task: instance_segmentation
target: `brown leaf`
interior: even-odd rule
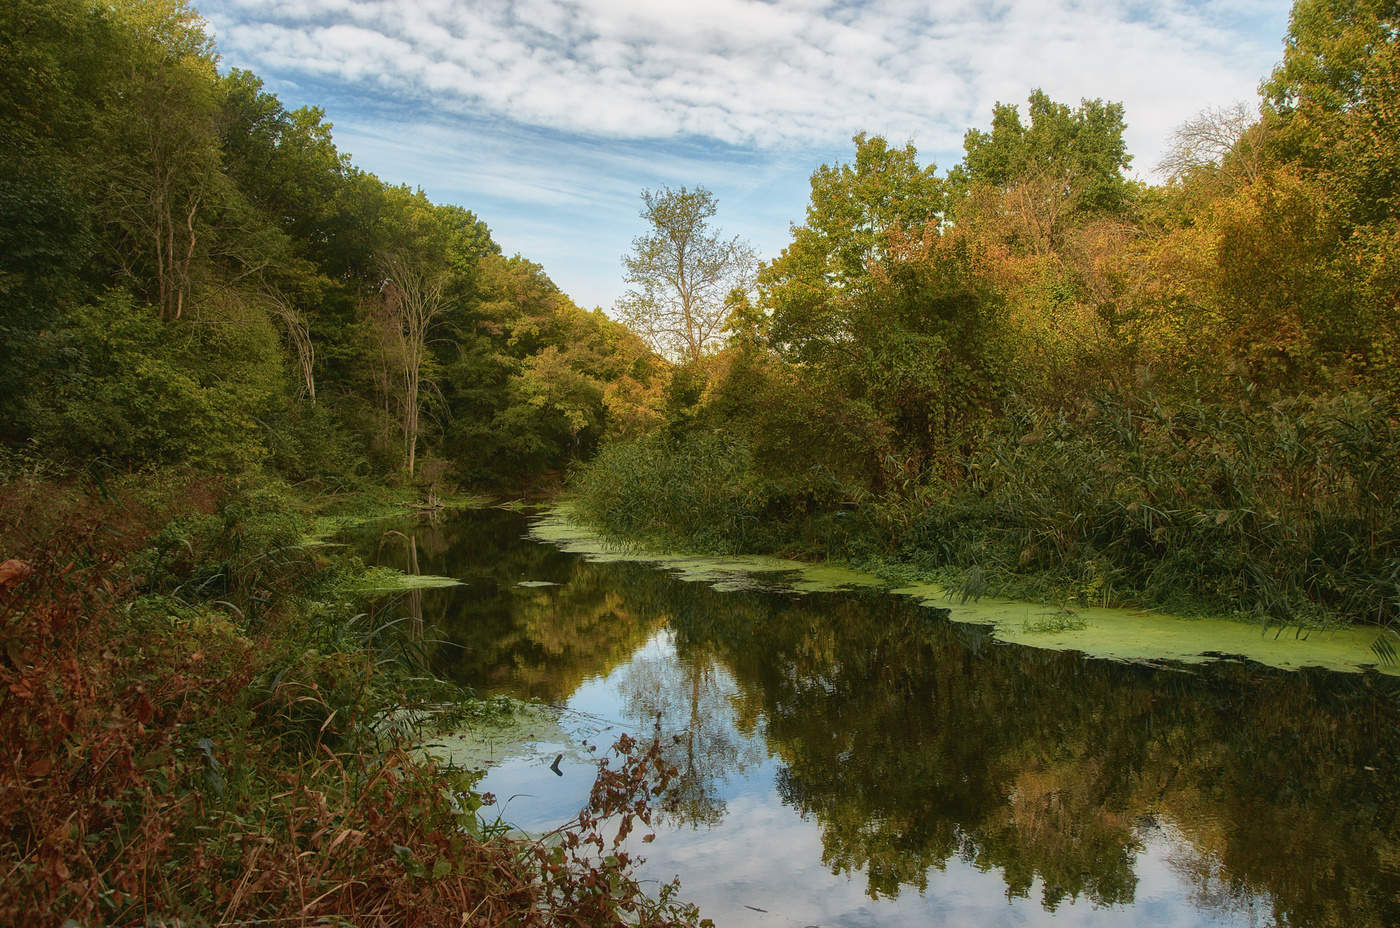
[[[0,590],[17,584],[32,575],[34,571],[33,565],[28,562],[17,559],[8,559],[0,563]]]

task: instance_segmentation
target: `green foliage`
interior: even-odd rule
[[[1346,396],[1320,402],[1302,400],[1244,414],[1197,402],[1174,409],[1144,399],[1100,401],[1075,418],[1023,419],[992,438],[968,469],[978,477],[970,487],[947,487],[915,517],[898,543],[912,560],[927,568],[975,564],[1004,578],[1019,574],[1048,577],[1059,595],[1102,604],[1129,593],[1152,605],[1181,610],[1242,611],[1274,622],[1295,623],[1345,616],[1384,622],[1394,607],[1397,557],[1395,494],[1400,471],[1391,465],[1400,438],[1373,397]]]
[[[613,423],[650,421],[653,360],[633,336],[608,320],[580,312],[531,261],[501,258],[487,226],[468,208],[432,203],[421,190],[386,185],[339,153],[321,109],[288,109],[249,71],[216,72],[214,49],[203,22],[184,0],[94,6],[85,0],[21,0],[0,12],[6,42],[0,74],[13,89],[0,109],[0,390],[16,400],[0,408],[0,441],[77,462],[97,456],[116,468],[187,462],[224,471],[268,467],[290,477],[336,482],[410,469],[417,455],[436,460],[428,479],[522,481],[589,453]]]
[[[450,418],[444,428],[444,448],[467,479],[488,483],[517,482],[522,475],[558,470],[571,460],[590,455],[621,414],[623,402],[648,403],[642,394],[656,375],[657,359],[635,334],[598,311],[584,312],[559,290],[539,266],[517,255],[509,259],[491,255],[478,261],[476,287],[481,299],[455,319],[458,335],[443,357],[443,396]]]
[[[1126,153],[1124,111],[1122,104],[1086,99],[1075,109],[1053,101],[1038,88],[1029,97],[1030,126],[1023,124],[1017,106],[998,103],[994,108],[991,132],[969,130],[964,139],[965,159],[949,175],[951,186],[963,195],[980,186],[1006,190],[1025,183],[1037,188],[1047,182],[1060,190],[1056,195],[1069,197],[1068,211],[1119,213],[1125,208],[1129,188],[1123,173],[1132,158]]]
[[[98,303],[79,307],[40,343],[42,352],[36,366],[44,372],[27,399],[27,418],[37,442],[51,454],[75,462],[98,459],[123,467],[186,462],[219,470],[242,470],[258,465],[266,454],[259,440],[258,418],[270,409],[281,384],[275,337],[266,321],[251,316],[240,325],[222,324],[177,329],[121,291],[112,291]]]
[[[856,164],[817,170],[807,225],[794,230],[794,243],[760,273],[759,307],[766,321],[766,343],[832,403],[872,422],[854,433],[876,437],[870,450],[881,463],[882,481],[900,480],[929,466],[961,443],[972,416],[994,405],[999,392],[1000,296],[991,284],[986,254],[960,230],[939,230],[942,189],[931,168],[918,169],[914,147],[891,150],[883,139],[857,137]]]
[[[755,472],[747,446],[706,433],[693,433],[673,442],[661,434],[630,442],[609,444],[574,477],[573,485],[579,499],[581,517],[614,535],[641,539],[661,545],[718,552],[751,550],[771,541],[771,527],[767,523],[770,489]]]
[[[793,229],[793,241],[779,257],[759,270],[760,305],[766,320],[766,334],[774,346],[786,356],[805,361],[819,358],[831,341],[844,338],[852,325],[846,314],[855,309],[847,294],[868,279],[870,263],[882,260],[894,234],[916,238],[942,218],[943,188],[932,164],[921,168],[912,143],[901,149],[891,148],[883,137],[854,137],[855,161],[835,167],[823,165],[811,177],[811,196],[804,225]]]

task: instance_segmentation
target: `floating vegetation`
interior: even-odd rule
[[[1055,633],[1069,631],[1078,631],[1087,628],[1087,621],[1071,610],[1063,610],[1051,613],[1039,618],[1026,620],[1023,626],[1023,630],[1030,633]]]
[[[560,724],[565,710],[553,706],[511,699],[509,711],[490,713],[451,730],[434,732],[416,748],[419,755],[468,770],[479,770],[513,759],[535,760],[544,765],[562,755],[570,760],[585,761],[592,759],[587,750]],[[492,701],[508,699],[497,695]]]
[[[557,506],[532,523],[531,536],[595,562],[628,561],[647,563],[674,572],[679,579],[708,583],[717,590],[768,589],[815,593],[855,589],[885,589],[946,613],[950,621],[988,626],[996,640],[1038,648],[1078,651],[1092,657],[1124,661],[1202,663],[1233,655],[1285,670],[1313,667],[1353,673],[1372,668],[1400,676],[1400,667],[1375,648],[1376,629],[1353,627],[1307,630],[1221,618],[1187,618],[1124,608],[1087,607],[1048,615],[1044,604],[989,598],[962,597],[940,584],[914,584],[894,588],[878,576],[832,565],[815,565],[771,556],[736,556],[714,557],[667,555],[609,541],[572,519],[568,506]]]
[[[375,566],[366,569],[365,573],[344,585],[347,592],[365,593],[392,592],[449,587],[462,585],[460,580],[443,576],[405,573],[389,567]]]
[[[634,546],[615,543],[573,520],[567,506],[556,506],[531,524],[530,536],[596,563],[623,561],[649,563],[672,572],[680,579],[708,584],[721,591],[779,589],[803,593],[828,592],[861,588],[882,588],[889,585],[879,578],[862,572],[824,564],[811,564],[791,559],[765,555],[679,555],[659,553]]]

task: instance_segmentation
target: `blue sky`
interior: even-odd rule
[[[863,131],[917,144],[922,158],[944,169],[959,161],[964,130],[987,125],[996,101],[1022,102],[1036,86],[1065,103],[1095,96],[1125,103],[1134,172],[1149,179],[1173,128],[1205,108],[1254,100],[1258,84],[1280,57],[1290,5],[1272,0],[1230,2],[1030,0],[911,2],[907,0],[700,0],[691,4],[604,0],[207,0],[198,6],[217,38],[223,67],[251,68],[287,106],[323,106],[342,151],[386,181],[421,186],[436,201],[462,204],[486,220],[503,249],[538,261],[580,305],[610,307],[623,288],[621,258],[641,229],[639,193],[643,187],[702,185],[716,193],[721,231],[746,237],[764,258],[778,254],[806,209],[809,175],[818,165],[847,159],[853,134]]]

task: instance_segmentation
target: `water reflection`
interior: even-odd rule
[[[385,557],[417,558],[421,571],[460,577],[466,588],[423,591],[419,608],[441,672],[484,690],[503,690],[560,703],[587,697],[643,733],[656,731],[684,778],[683,837],[665,835],[649,853],[678,868],[688,891],[714,884],[726,860],[758,860],[700,903],[745,914],[729,896],[740,883],[767,900],[816,893],[811,866],[860,889],[868,902],[816,914],[871,922],[936,914],[995,880],[1002,909],[973,908],[991,923],[1026,909],[1113,921],[1340,926],[1400,924],[1399,732],[1394,679],[1277,671],[1230,664],[1173,672],[996,644],[975,628],[941,621],[934,611],[876,593],[796,596],[765,592],[721,593],[640,565],[589,563],[519,539],[525,527],[514,514],[475,513],[415,532],[413,545],[384,546]],[[812,843],[812,863],[776,878],[772,834],[799,847]]]
[[[762,741],[750,726],[747,731],[736,725],[732,708],[739,691],[735,680],[713,654],[699,650],[688,655],[678,654],[668,633],[657,648],[649,648],[633,659],[618,684],[625,715],[659,741],[665,759],[679,771],[676,787],[677,808],[670,817],[695,827],[718,823],[725,813],[725,800],[720,789],[728,779],[740,777],[763,758]]]

